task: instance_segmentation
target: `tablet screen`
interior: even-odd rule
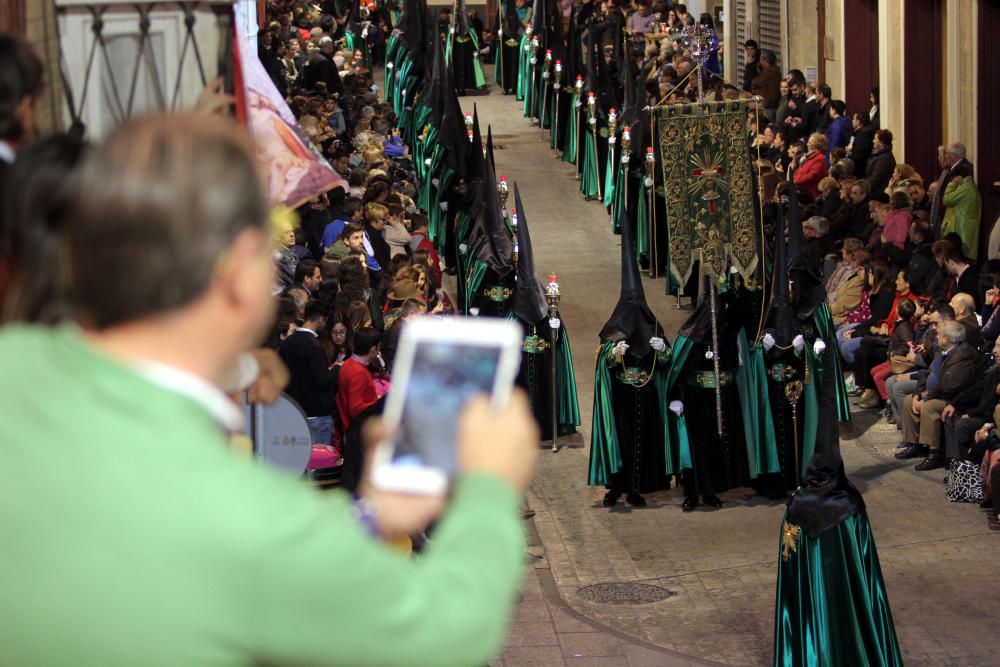
[[[395,443],[392,466],[416,465],[437,468],[452,476],[456,471],[456,437],[458,416],[468,401],[478,395],[492,395],[502,351],[502,347],[463,344],[459,342],[421,340],[415,346],[412,367],[404,391],[402,417]]]

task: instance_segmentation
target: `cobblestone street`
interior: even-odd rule
[[[632,510],[623,504],[610,510],[601,506],[603,490],[586,487],[596,336],[618,298],[620,245],[603,207],[580,196],[572,167],[557,160],[537,129],[530,126],[512,96],[497,95],[494,89],[490,95],[462,98],[466,111],[476,102],[482,124],[492,124],[498,173],[518,183],[530,225],[538,272],[543,277],[556,272],[563,288],[562,315],[571,337],[583,424],[577,437],[565,439],[559,453],[545,451],[527,501],[537,514],[527,527],[532,561],[506,649],[493,664],[511,667],[526,665],[677,665],[700,664],[761,665],[772,663],[774,598],[778,536],[785,503],[751,498],[748,488],[723,494],[724,508],[682,513],[679,490],[649,495],[649,508]],[[946,501],[940,471],[921,473],[890,455],[898,440],[894,427],[872,423],[874,413],[863,413],[842,434],[843,454],[849,477],[863,493],[876,537],[900,644],[907,665],[995,665],[1000,639],[990,619],[1000,590],[994,568],[1000,554],[1000,535],[991,532],[977,506]],[[663,281],[645,280],[648,303],[662,321],[671,341],[689,311],[676,309],[674,299],[663,294]],[[658,588],[584,589],[598,584],[643,584]],[[616,592],[630,599],[614,602]]]

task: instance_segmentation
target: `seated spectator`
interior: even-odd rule
[[[833,322],[838,328],[846,323],[847,316],[859,307],[865,290],[867,276],[864,267],[870,260],[870,254],[862,248],[854,252],[851,256],[851,262],[855,267],[850,276],[841,283],[833,293],[829,292],[829,305]]]
[[[826,155],[828,146],[827,137],[817,132],[809,136],[805,158],[794,172],[794,182],[797,187],[807,190],[814,199],[819,195],[819,182],[827,175],[828,167]]]
[[[866,286],[860,305],[846,317],[846,323],[837,330],[837,338],[842,357],[846,364],[853,364],[855,360],[854,354],[861,344],[863,338],[870,330],[888,317],[895,295],[894,285],[888,264],[881,261],[872,261],[865,266]]]
[[[861,243],[858,239],[848,238],[843,241],[841,249],[841,261],[826,282],[826,290],[832,302],[842,284],[858,273],[859,267],[854,258],[854,254],[863,247]]]
[[[890,376],[907,372],[912,368],[916,358],[916,352],[912,349],[916,334],[914,318],[920,314],[917,303],[909,299],[904,299],[897,305],[898,316],[886,349],[886,361],[871,368],[870,374],[879,401],[872,401],[874,405],[866,405],[859,401],[858,405],[862,408],[875,407],[885,404],[889,398],[887,381]],[[895,423],[894,413],[887,407],[885,415],[889,423]]]
[[[868,204],[869,200],[870,185],[864,179],[853,181],[850,187],[849,194],[832,220],[833,235],[835,239],[850,237],[858,238],[866,245],[871,235],[873,227]]]
[[[834,253],[834,248],[832,240],[828,234],[829,228],[829,221],[821,216],[812,216],[803,223],[803,234],[805,241],[802,249],[802,253],[809,266],[816,275],[825,275],[824,266],[824,260],[830,255]]]
[[[840,191],[839,185],[836,179],[832,176],[826,176],[820,180],[818,186],[819,194],[816,203],[819,207],[819,215],[829,220],[834,216],[841,206]]]
[[[971,460],[977,464],[982,462],[984,450],[981,439],[976,439],[976,434],[986,423],[991,422],[1000,397],[1000,341],[992,347],[992,365],[981,380],[972,383],[952,401],[942,412],[944,423],[945,456],[950,459]]]
[[[907,271],[899,271],[895,283],[895,296],[887,318],[862,333],[854,332],[854,336],[863,335],[861,343],[854,355],[853,371],[857,387],[865,390],[857,402],[860,407],[881,407],[881,403],[876,393],[876,387],[871,374],[874,367],[887,360],[890,338],[899,319],[898,309],[900,303],[907,302],[913,303],[915,296],[911,290]],[[915,309],[911,307],[911,318]]]
[[[980,312],[980,319],[982,323],[981,335],[988,344],[1000,338],[1000,308],[996,307],[1000,304],[1000,260],[989,260],[987,266],[988,272],[986,276],[989,286],[985,293],[984,304]]]
[[[337,375],[330,367],[326,353],[319,339],[319,332],[325,328],[329,306],[319,301],[313,300],[306,304],[303,324],[281,343],[278,352],[290,372],[291,378],[286,391],[299,405],[306,415],[313,443],[328,445],[332,440],[332,422],[333,406],[337,383]]]
[[[957,293],[962,292],[970,295],[974,298],[977,308],[982,305],[982,291],[979,287],[979,280],[977,272],[960,249],[953,243],[946,248],[942,257],[943,261],[943,266],[950,278],[945,295],[949,298]]]
[[[966,340],[969,344],[978,349],[981,343],[981,332],[978,318],[975,309],[975,302],[971,295],[961,292],[954,295],[949,303],[955,314],[955,320],[961,324],[966,328]]]
[[[892,419],[898,430],[902,429],[903,401],[916,390],[919,382],[928,376],[930,366],[939,351],[937,333],[938,326],[944,321],[954,321],[954,311],[945,303],[936,302],[931,304],[916,321],[914,339],[918,343],[912,348],[913,356],[906,360],[912,364],[910,368],[888,377],[886,381],[886,391]],[[896,458],[900,458],[899,452]]]
[[[904,400],[902,412],[903,439],[901,450],[896,456],[901,459],[925,456],[924,460],[915,467],[919,471],[932,470],[945,467],[946,463],[941,445],[942,414],[950,401],[954,399],[982,373],[983,360],[978,351],[965,340],[967,329],[957,322],[947,321],[939,324],[937,341],[941,351],[933,360],[926,380],[919,383],[915,392]]]

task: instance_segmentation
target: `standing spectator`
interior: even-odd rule
[[[892,151],[893,134],[888,130],[881,129],[875,132],[874,137],[873,149],[866,165],[865,178],[869,183],[873,198],[877,198],[876,195],[884,192],[891,178],[896,165],[896,161]]]
[[[317,84],[322,84],[325,92],[329,94],[335,93],[344,94],[344,89],[337,66],[333,61],[335,51],[333,39],[328,36],[322,36],[319,41],[319,51],[312,55],[307,62],[303,74],[303,86],[308,90],[317,90]]]
[[[817,85],[816,101],[817,105],[812,118],[810,129],[815,132],[820,132],[826,134],[832,119],[830,112],[831,106],[832,91],[829,85],[825,84]]]
[[[943,250],[942,257],[942,266],[949,277],[947,289],[945,295],[950,300],[955,294],[964,293],[972,295],[978,308],[982,306],[983,291],[979,286],[979,278],[976,271],[961,250],[953,244],[949,244]]]
[[[353,419],[364,410],[376,402],[377,398],[372,368],[374,368],[379,356],[379,333],[374,329],[368,327],[355,330],[353,336],[354,350],[352,356],[345,361],[340,369],[339,386],[335,401],[336,433],[346,433]]]
[[[847,155],[854,161],[854,174],[856,178],[862,179],[866,177],[868,160],[873,152],[875,128],[870,124],[868,115],[863,112],[858,112],[853,115],[851,120],[853,132]]]
[[[327,445],[331,444],[333,407],[338,375],[331,368],[322,344],[319,339],[319,332],[326,327],[328,305],[314,299],[306,304],[303,324],[281,343],[278,352],[290,372],[291,379],[286,391],[305,412],[313,443]]]
[[[981,196],[971,176],[955,175],[947,185],[942,199],[945,209],[940,235],[944,236],[954,232],[961,238],[966,253],[971,259],[975,259],[978,253],[979,231],[981,212]]]
[[[277,230],[277,246],[274,252],[277,284],[273,292],[279,293],[295,286],[295,274],[298,263],[298,259],[292,248],[295,244],[295,224],[294,215],[289,209],[279,208],[272,211],[272,223]]]
[[[829,117],[830,121],[826,131],[829,149],[828,154],[836,148],[847,148],[851,140],[851,123],[849,119],[845,117],[846,105],[842,100],[833,100],[829,102]]]
[[[774,120],[777,107],[781,98],[780,86],[781,82],[781,75],[777,65],[776,56],[773,51],[765,50],[760,58],[759,65],[753,64],[759,71],[750,81],[750,90],[754,95],[758,95],[763,98],[764,114],[769,120]]]
[[[311,299],[315,290],[317,290],[323,280],[319,263],[311,259],[304,259],[299,262],[296,268],[295,275],[295,284],[305,290]]]
[[[760,64],[762,60],[762,56],[758,44],[755,40],[750,39],[746,41],[744,45],[745,53],[745,65],[743,79],[743,90],[749,92],[754,92],[752,82],[758,75],[761,68]]]

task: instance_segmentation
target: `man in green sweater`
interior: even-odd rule
[[[201,664],[482,665],[499,650],[519,581],[524,542],[519,524],[520,495],[531,476],[539,438],[524,396],[517,394],[504,414],[493,413],[483,400],[469,407],[459,426],[460,472],[446,510],[442,500],[372,492],[361,506],[341,494],[322,495],[253,461],[236,458],[227,448],[227,432],[241,426],[241,412],[214,386],[244,350],[256,343],[272,315],[268,294],[272,276],[266,200],[248,137],[232,122],[203,115],[154,116],[126,125],[87,157],[81,170],[66,241],[70,298],[77,324],[53,329],[11,325],[0,332],[0,527],[0,642],[5,663],[21,665],[197,665]],[[442,513],[432,543],[419,559],[407,559],[374,537],[391,538],[423,527]]]

